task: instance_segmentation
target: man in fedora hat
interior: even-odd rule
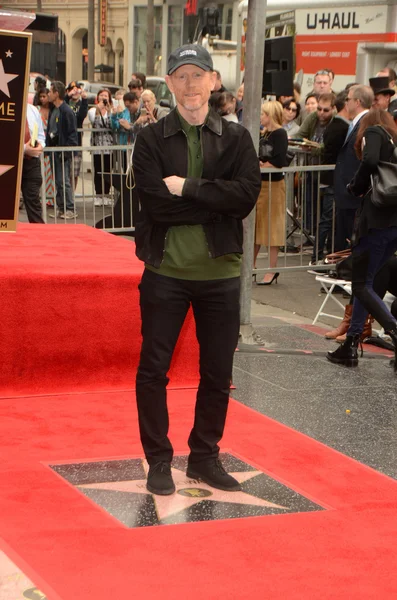
[[[394,96],[394,90],[389,87],[389,77],[378,77],[370,78],[369,82],[372,89],[374,93],[374,100],[373,107],[378,108],[382,110],[388,110],[389,108],[391,97]]]
[[[136,382],[136,391],[141,439],[149,467],[147,487],[151,493],[163,495],[172,494],[175,490],[171,469],[173,450],[168,434],[168,416],[166,392],[167,374],[176,343],[189,307],[193,308],[200,351],[200,382],[196,401],[194,422],[188,441],[190,449],[187,471],[188,478],[203,480],[212,487],[228,491],[240,491],[239,482],[226,472],[219,459],[219,442],[222,438],[227,414],[233,359],[239,333],[239,310],[240,264],[242,249],[242,221],[253,209],[260,191],[261,179],[258,158],[249,132],[239,124],[226,121],[210,108],[208,102],[216,80],[211,55],[202,46],[189,44],[179,48],[169,55],[166,82],[176,98],[177,107],[159,121],[144,128],[137,137],[134,152],[134,172],[140,207],[136,225],[136,254],[146,265],[139,288],[143,341]]]

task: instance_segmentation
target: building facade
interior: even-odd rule
[[[95,75],[96,79],[110,82],[126,87],[133,71],[146,72],[146,32],[147,6],[143,0],[96,0],[95,21],[95,65],[107,65],[113,67],[113,72]],[[58,64],[57,77],[67,82],[87,78],[88,51],[87,46],[88,22],[88,0],[42,0],[41,12],[58,15]],[[166,70],[166,58],[171,50],[194,39],[202,26],[205,7],[216,5],[202,2],[198,2],[198,15],[186,16],[185,11],[185,0],[155,0],[155,62],[154,75],[164,75]],[[216,6],[219,12],[219,27],[221,38],[237,40],[237,13],[238,1]],[[36,0],[8,0],[3,6],[16,10],[36,11],[37,5]],[[99,13],[105,17],[106,35],[100,36]],[[101,37],[104,44],[100,44]]]

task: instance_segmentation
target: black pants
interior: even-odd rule
[[[109,194],[110,189],[110,185],[109,178],[105,176],[105,172],[108,176],[111,169],[111,154],[93,154],[94,168],[94,181],[95,193],[98,195]]]
[[[190,456],[188,461],[195,462],[219,455],[218,441],[222,438],[227,412],[234,354],[239,334],[239,302],[240,278],[208,281],[191,281],[162,276],[145,269],[140,286],[140,300],[143,342],[136,382],[136,390],[141,440],[148,463],[153,464],[159,461],[172,461],[173,449],[168,436],[169,420],[167,407],[166,388],[168,381],[167,374],[176,343],[190,305],[193,309],[196,325],[196,333],[200,348],[200,382],[197,394],[194,424],[189,437]]]
[[[42,183],[40,160],[36,158],[26,159],[23,160],[23,165],[21,185],[21,190],[29,222],[32,223],[44,223],[42,216],[42,209],[40,197],[40,190]]]
[[[337,208],[336,213],[335,245],[335,251],[345,250],[348,246],[347,240],[351,240],[352,238],[356,213],[358,209],[345,209]]]
[[[370,229],[367,235],[362,237],[353,249],[352,286],[352,290],[354,297],[352,318],[347,335],[354,335],[362,333],[367,314],[370,313],[387,332],[396,329],[396,320],[374,290],[374,280],[377,273],[388,261],[397,250],[397,225],[386,229]]]

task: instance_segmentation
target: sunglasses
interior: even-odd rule
[[[330,108],[325,108],[317,107],[317,111],[320,112],[328,113],[331,112],[332,109]]]
[[[289,107],[285,109],[288,111],[295,112],[297,112],[297,108],[296,108]]]

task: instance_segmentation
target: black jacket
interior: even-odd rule
[[[83,123],[88,113],[88,102],[87,98],[80,98],[74,106],[70,106],[71,99],[67,94],[65,97],[65,101],[70,107],[74,113],[77,121],[77,128],[80,129],[83,127]],[[82,133],[78,131],[78,145],[81,146],[82,144]]]
[[[133,155],[135,180],[141,207],[136,224],[135,238],[137,257],[149,264],[158,268],[162,262],[167,232],[170,226],[202,224],[205,232],[210,255],[214,258],[231,253],[242,253],[243,232],[242,221],[254,208],[261,186],[260,170],[256,153],[249,132],[240,125],[226,121],[212,110],[202,130],[201,142],[204,160],[202,178],[187,178],[183,190],[183,197],[176,197],[169,192],[162,178],[174,175],[186,178],[188,170],[188,149],[186,136],[182,129],[177,113],[174,109],[165,118],[143,129],[137,137]]]
[[[349,125],[347,121],[337,116],[335,116],[324,132],[324,136],[323,140],[324,146],[322,157],[322,164],[327,165],[332,165],[336,163],[338,155],[345,142],[346,137]],[[320,179],[321,183],[330,186],[334,185],[334,171],[325,171],[321,173]]]
[[[360,161],[357,156],[354,147],[361,119],[360,119],[339,152],[336,163],[334,174],[334,181],[335,203],[337,208],[344,209],[357,209],[360,205],[360,200],[356,198],[347,191],[347,186],[351,181],[360,165]]]
[[[75,114],[65,101],[59,106],[60,116],[59,114],[58,133],[58,139],[57,146],[78,146],[77,125]],[[46,139],[46,145],[53,146],[52,141],[49,136],[50,128],[48,125]],[[50,123],[51,115],[55,107],[52,107],[49,114],[48,123]]]
[[[390,140],[391,138],[383,128],[379,126],[373,126],[367,128],[364,134],[365,144],[363,151],[363,156],[354,178],[349,187],[350,193],[359,196],[365,195],[358,200],[362,206],[358,227],[358,233],[359,237],[367,234],[369,229],[384,229],[393,226],[397,226],[397,207],[380,208],[376,207],[371,201],[370,186],[371,188],[371,177],[377,170],[379,161],[390,162],[394,150],[394,146]]]

